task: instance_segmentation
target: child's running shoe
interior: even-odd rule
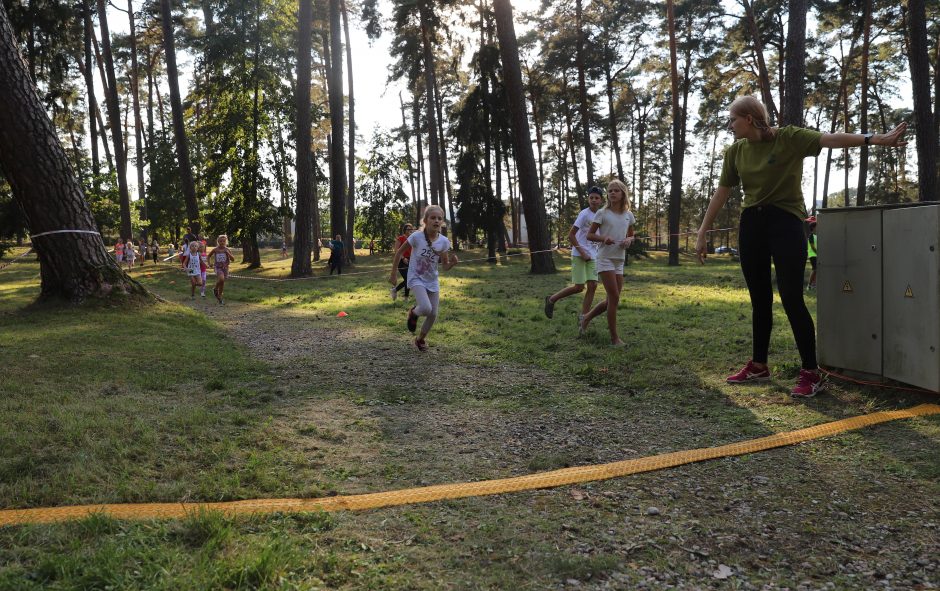
[[[414,312],[414,305],[409,310],[407,321],[407,327],[410,332],[415,333],[417,326],[418,316]]]
[[[544,302],[544,313],[549,319],[553,318],[553,314],[555,303],[551,300],[551,296],[546,296]]]
[[[824,384],[823,377],[818,370],[811,370],[801,369],[799,375],[796,386],[791,391],[791,396],[799,398],[811,398],[824,389]]]
[[[390,296],[393,301],[397,300],[398,293],[397,289],[394,287],[390,289]]]
[[[756,366],[752,360],[749,360],[745,367],[738,372],[726,378],[727,383],[732,384],[738,384],[754,382],[766,381],[770,380],[770,374],[769,367],[760,368]]]

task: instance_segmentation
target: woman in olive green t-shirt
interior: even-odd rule
[[[712,198],[699,230],[696,249],[700,261],[704,262],[708,233],[715,218],[728,199],[732,187],[740,184],[745,195],[739,229],[739,249],[742,270],[748,287],[752,306],[752,359],[737,373],[726,378],[730,384],[770,380],[768,353],[772,322],[773,289],[771,282],[771,260],[776,271],[778,291],[793,332],[802,362],[797,384],[790,392],[795,397],[811,397],[823,388],[816,361],[815,329],[812,318],[803,299],[803,283],[807,252],[803,223],[806,213],[801,187],[803,158],[817,155],[822,148],[844,148],[871,145],[902,147],[907,144],[901,139],[907,127],[905,122],[886,134],[823,133],[794,126],[771,128],[765,106],[753,96],[741,96],[730,105],[728,125],[736,141],[726,150],[719,185]]]

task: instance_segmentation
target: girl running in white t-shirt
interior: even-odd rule
[[[605,301],[598,304],[585,315],[581,322],[580,331],[582,335],[591,320],[606,310],[609,330],[612,344],[616,346],[625,344],[618,336],[616,317],[620,294],[624,285],[623,270],[626,249],[633,242],[634,228],[636,220],[628,205],[626,184],[618,180],[612,180],[608,186],[608,205],[598,211],[587,235],[588,240],[599,243],[596,263],[598,275],[604,286],[607,295]]]
[[[438,206],[430,204],[424,212],[421,231],[412,233],[396,252],[392,265],[389,281],[394,286],[399,262],[407,249],[411,249],[408,272],[408,287],[415,295],[416,305],[409,310],[407,321],[408,331],[416,332],[419,317],[424,316],[425,320],[414,342],[419,351],[426,351],[428,347],[425,340],[438,314],[439,296],[438,264],[442,263],[445,271],[450,269],[459,262],[457,256],[449,254],[450,240],[440,232],[444,221],[444,210]]]

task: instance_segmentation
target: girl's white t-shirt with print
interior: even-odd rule
[[[598,234],[611,238],[617,243],[610,245],[599,243],[597,258],[616,260],[625,260],[625,249],[618,244],[626,238],[630,226],[637,224],[634,214],[628,210],[622,213],[615,212],[605,207],[598,211],[593,222],[600,225]]]
[[[441,255],[450,249],[450,242],[448,238],[440,233],[430,246],[423,231],[415,231],[406,239],[412,248],[412,254],[409,260],[408,275],[408,287],[412,289],[415,285],[424,286],[428,291],[439,292],[438,266],[441,261]]]

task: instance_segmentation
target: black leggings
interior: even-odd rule
[[[404,293],[406,298],[407,298],[409,294],[409,290],[407,286],[407,279],[409,264],[406,260],[400,258],[398,265],[398,270],[403,279],[395,288],[396,292],[404,289]]]
[[[777,287],[799,351],[804,369],[817,369],[814,323],[803,299],[804,271],[807,257],[806,240],[802,222],[799,217],[773,206],[757,206],[747,208],[742,212],[739,234],[740,262],[752,303],[753,361],[766,364],[773,321],[772,305],[773,301],[773,290],[771,280],[771,259],[776,272]]]

